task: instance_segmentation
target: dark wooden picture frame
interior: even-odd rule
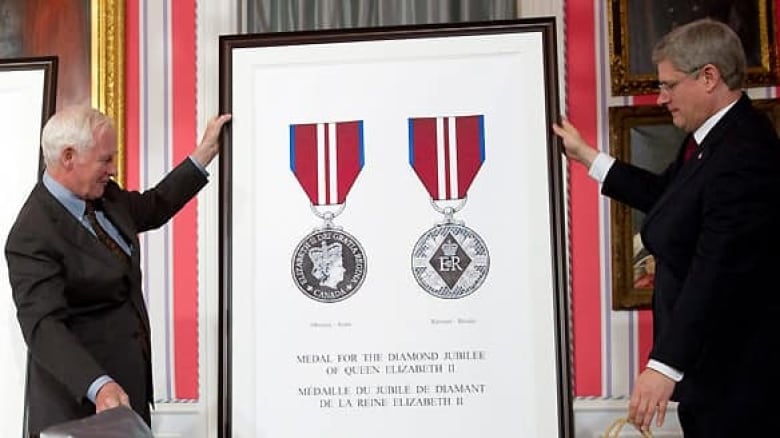
[[[54,114],[56,103],[57,75],[58,71],[58,61],[57,57],[49,56],[45,57],[31,57],[0,59],[0,71],[6,72],[11,71],[43,71],[44,75],[43,92],[43,100],[41,103],[41,129],[50,116]],[[43,170],[42,166],[39,170]]]
[[[673,125],[671,117],[665,108],[658,106],[622,106],[609,108],[610,132],[610,154],[617,159],[657,172],[662,171],[675,157],[685,134]],[[610,201],[611,259],[612,310],[627,310],[650,309],[652,300],[654,260],[643,247],[639,234],[643,214],[616,201]],[[780,101],[773,99],[753,100],[753,106],[766,113],[776,127],[780,127]]]
[[[34,58],[14,58],[0,59],[0,80],[4,86],[0,89],[0,112],[3,118],[3,131],[8,149],[3,164],[2,175],[4,212],[0,221],[0,247],[4,245],[14,219],[36,181],[40,180],[44,168],[40,143],[41,130],[55,109],[58,61],[56,57],[38,57]],[[16,309],[11,298],[10,284],[5,278],[0,285],[0,313],[7,322],[0,326],[1,350],[3,359],[11,364],[0,378],[0,386],[4,391],[4,397],[11,402],[0,414],[0,436],[25,436],[23,423],[25,404],[24,400],[25,362],[27,358],[27,348],[15,318]]]
[[[246,413],[251,411],[259,425],[264,415],[269,415],[264,408],[248,409],[245,400],[255,403],[256,394],[264,393],[268,397],[286,396],[282,393],[269,395],[267,391],[258,391],[255,385],[261,380],[268,383],[268,373],[241,374],[248,363],[254,363],[256,345],[261,344],[268,331],[259,330],[252,333],[246,331],[254,325],[262,326],[262,320],[272,319],[267,315],[243,316],[254,304],[246,305],[251,300],[268,300],[269,290],[252,286],[254,280],[244,281],[244,276],[249,271],[245,266],[258,273],[265,268],[265,273],[274,271],[263,263],[247,263],[247,255],[255,251],[244,252],[243,248],[251,233],[263,236],[269,230],[260,225],[247,235],[246,223],[239,218],[247,218],[243,210],[246,204],[255,202],[262,206],[263,216],[285,216],[285,223],[276,223],[274,234],[287,235],[287,223],[298,219],[284,213],[284,202],[260,202],[269,192],[285,194],[288,189],[289,164],[269,166],[272,172],[265,172],[266,163],[280,164],[279,148],[283,148],[285,140],[278,140],[277,134],[282,123],[271,124],[267,121],[293,105],[285,105],[283,111],[271,102],[281,100],[265,96],[301,85],[301,79],[315,83],[322,76],[302,76],[308,74],[305,65],[312,62],[298,53],[315,53],[318,61],[327,68],[355,69],[365,64],[364,59],[380,60],[374,48],[377,43],[382,44],[381,67],[385,72],[395,72],[395,76],[420,72],[415,68],[404,69],[401,66],[411,61],[426,65],[419,70],[441,68],[433,66],[437,56],[423,56],[409,53],[416,50],[425,51],[430,49],[418,49],[418,45],[428,47],[429,41],[437,42],[449,40],[453,47],[463,47],[463,44],[455,45],[452,41],[465,43],[473,53],[480,53],[473,58],[475,73],[478,64],[484,68],[484,61],[488,52],[492,57],[508,54],[518,61],[513,65],[520,70],[513,72],[510,80],[519,83],[523,81],[516,78],[524,76],[527,67],[535,79],[522,89],[532,91],[532,98],[529,92],[528,101],[537,99],[539,104],[528,110],[529,103],[512,103],[512,107],[533,112],[540,117],[528,125],[534,128],[516,132],[512,141],[518,141],[519,137],[535,136],[539,141],[503,150],[532,152],[533,160],[541,159],[532,169],[543,169],[541,173],[548,193],[539,194],[544,188],[536,184],[532,189],[546,205],[538,215],[549,215],[549,221],[543,221],[543,228],[533,235],[544,241],[543,248],[550,247],[550,257],[528,257],[529,260],[538,261],[538,272],[548,268],[552,272],[551,284],[545,284],[544,289],[549,287],[552,296],[545,302],[551,305],[550,310],[554,315],[542,315],[550,325],[539,328],[536,337],[543,335],[550,340],[545,349],[551,355],[543,355],[552,362],[547,368],[553,380],[541,386],[548,389],[534,403],[541,399],[554,402],[543,406],[543,426],[556,432],[548,436],[573,437],[573,390],[571,373],[570,330],[563,193],[562,160],[556,139],[549,127],[559,114],[557,89],[555,23],[551,18],[487,22],[230,36],[220,37],[220,112],[233,113],[233,122],[224,133],[223,151],[220,158],[220,283],[219,437],[227,437],[243,433],[244,426],[237,425],[245,421]],[[319,92],[301,99],[299,96],[288,98],[307,113],[329,106],[328,102]],[[406,289],[405,281],[403,287],[391,287],[393,278],[379,283],[385,285],[375,290],[374,298],[391,296],[389,292],[406,299],[408,295],[398,291],[420,294],[418,289]],[[392,92],[393,87],[385,87],[381,80],[387,80],[388,74],[366,75],[354,80],[363,84],[373,84],[367,93]],[[408,159],[397,162],[402,164],[384,162],[381,179],[383,182],[389,174],[397,175],[399,166],[403,165],[403,175],[408,175]],[[285,290],[291,286],[295,288],[285,269],[272,273],[281,279],[282,288],[273,288],[273,293],[286,297]],[[341,312],[345,308],[332,304],[317,308],[318,315],[338,314],[343,319],[346,316]],[[497,83],[485,84],[477,80],[463,80],[463,87],[493,87],[493,90],[499,86]],[[375,102],[383,102],[382,108],[387,108],[397,93],[371,97]],[[512,290],[516,297],[525,292],[516,283],[504,286],[503,293]],[[256,176],[251,178],[245,167],[247,163],[257,163],[256,158],[263,157],[263,165],[255,168],[250,173]],[[495,246],[510,245],[512,230],[501,230],[506,242],[496,242]],[[377,262],[369,270],[374,278],[383,278]],[[527,373],[512,368],[512,384]],[[248,138],[249,132],[260,133],[264,139],[256,143]],[[284,171],[284,178],[275,179],[276,184],[269,184],[273,172]],[[278,326],[273,330],[288,333],[284,344],[290,344],[289,328]],[[382,256],[379,245],[373,245],[373,261]],[[511,124],[504,125],[518,130],[518,120],[528,121],[513,116]],[[257,75],[273,75],[273,80],[258,82]],[[397,150],[402,156],[408,152],[403,140]],[[518,39],[512,45],[503,40],[505,35]],[[387,236],[389,241],[400,225],[396,223]],[[528,189],[528,185],[512,184],[520,192]],[[349,88],[353,83],[340,83],[332,88]],[[398,55],[399,60],[387,58],[387,50]],[[515,270],[504,270],[499,275],[517,275]],[[406,119],[401,119],[400,130],[403,133],[407,127]],[[404,210],[404,216],[417,214],[415,209]],[[446,303],[428,301],[433,308]],[[287,373],[299,372],[288,364]],[[355,429],[338,436],[353,436]],[[293,290],[295,300],[300,299],[300,292]],[[287,254],[277,258],[287,263]],[[448,55],[448,60],[457,59],[458,55]],[[307,420],[312,424],[318,424],[313,417]],[[514,168],[512,175],[523,174]],[[512,423],[513,417],[501,418]],[[350,62],[344,62],[343,55],[350,58]],[[313,327],[318,325],[304,324],[298,326]],[[270,357],[268,363],[279,362]],[[274,91],[264,84],[273,84]],[[482,88],[473,88],[483,95]],[[526,400],[526,395],[515,400]],[[284,409],[293,409],[296,403]],[[262,102],[256,97],[263,94]],[[394,263],[407,269],[405,264]],[[352,107],[365,108],[352,103]],[[252,193],[240,195],[250,189]],[[287,314],[278,309],[273,312]],[[512,338],[513,345],[517,345],[516,339]],[[355,421],[362,422],[356,414]],[[324,52],[329,57],[321,58]],[[390,185],[375,184],[390,188]],[[427,201],[425,208],[431,209]],[[247,145],[255,144],[250,150]],[[298,193],[291,193],[294,199]],[[294,83],[292,77],[299,78]],[[492,156],[495,161],[499,155]],[[422,307],[415,310],[427,310]]]
[[[658,40],[675,26],[708,16],[727,23],[738,33],[744,45],[748,62],[748,71],[746,87],[771,86],[778,84],[775,5],[773,0],[700,0],[693,2],[677,0],[608,0],[609,54],[611,78],[611,88],[613,96],[652,94],[657,92],[656,73],[651,57],[653,47]]]

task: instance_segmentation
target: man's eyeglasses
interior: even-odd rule
[[[704,66],[700,66],[686,73],[685,76],[677,80],[671,81],[658,81],[658,89],[659,93],[664,93],[668,94],[672,93],[677,86],[681,83],[687,79],[691,77],[698,77],[698,75]]]

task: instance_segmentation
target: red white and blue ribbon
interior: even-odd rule
[[[485,159],[484,122],[484,115],[409,118],[409,162],[430,195],[435,200],[454,200],[464,198],[471,184]]]
[[[337,122],[305,124],[290,124],[290,168],[314,206],[343,204],[364,163],[363,121]]]

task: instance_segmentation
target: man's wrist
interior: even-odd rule
[[[106,384],[113,381],[113,379],[107,375],[101,375],[92,382],[89,387],[87,393],[87,397],[92,403],[96,402],[97,395],[100,389]]]
[[[676,382],[680,382],[684,376],[684,373],[674,368],[651,358],[648,362],[647,367],[656,371],[664,375],[672,380]]]
[[[188,158],[203,174],[203,175],[207,177],[209,176],[209,172],[206,170],[205,166],[192,155],[191,154]]]
[[[588,175],[592,178],[600,183],[603,183],[608,173],[616,159],[600,151],[593,160],[588,169]]]

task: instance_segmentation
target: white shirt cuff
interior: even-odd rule
[[[588,171],[589,176],[600,183],[603,183],[611,167],[615,163],[615,158],[608,155],[600,151],[593,161]]]
[[[652,359],[648,361],[647,367],[652,369],[662,374],[676,382],[680,382],[685,374],[676,369],[660,362]]]

